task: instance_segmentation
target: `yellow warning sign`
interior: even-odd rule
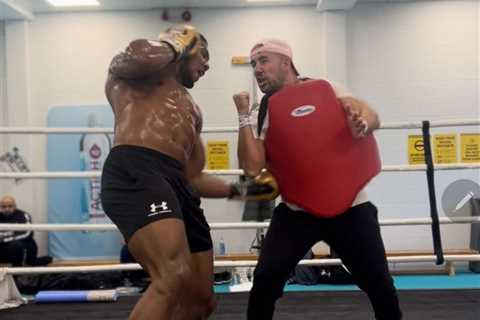
[[[230,164],[229,157],[229,145],[228,141],[207,141],[207,168],[211,170],[225,170],[230,168],[229,165]]]
[[[234,65],[243,65],[250,64],[250,58],[247,56],[234,56],[233,58],[232,56],[231,63]]]
[[[421,164],[425,164],[424,151],[423,137],[420,135],[409,135],[408,138],[408,163],[411,165]]]
[[[458,162],[457,153],[458,153],[457,148],[457,134],[437,134],[433,136],[434,154],[434,162],[438,164],[449,164]]]
[[[476,163],[480,162],[480,134],[476,133],[465,133],[460,135],[461,145],[461,162],[468,163]]]

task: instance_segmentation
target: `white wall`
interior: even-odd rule
[[[194,24],[208,37],[211,54],[211,69],[191,92],[204,113],[205,127],[237,125],[231,97],[234,92],[251,88],[251,71],[248,67],[230,66],[231,56],[246,55],[252,44],[260,38],[275,36],[289,41],[293,47],[295,64],[302,74],[313,77],[339,74],[338,78],[345,78],[354,93],[370,102],[379,112],[384,121],[398,121],[428,119],[478,118],[479,65],[478,54],[479,37],[478,0],[409,3],[359,4],[349,12],[346,19],[346,34],[347,68],[336,72],[333,58],[325,62],[324,53],[334,56],[336,52],[326,51],[323,35],[331,24],[326,25],[325,16],[312,7],[237,9],[202,9],[192,10]],[[128,12],[49,14],[38,14],[28,26],[28,60],[30,76],[30,102],[28,121],[30,126],[45,126],[49,107],[63,105],[84,105],[106,103],[103,90],[107,67],[112,56],[134,38],[145,37],[153,38],[169,25],[160,20],[161,11]],[[424,174],[411,173],[393,174],[383,173],[371,186],[370,194],[380,209],[380,218],[388,218],[428,216],[428,200]],[[431,237],[428,227],[389,227],[383,229],[387,249],[431,248]],[[411,131],[384,131],[377,134],[381,148],[384,165],[407,163],[406,140]],[[206,214],[210,222],[240,221],[240,204],[217,200],[204,201]],[[33,182],[34,195],[23,197],[24,207],[31,208],[36,222],[47,221],[46,182]],[[230,252],[247,252],[254,233],[246,231],[214,232],[214,239],[223,234]],[[32,170],[46,170],[46,137],[35,136],[30,146]],[[448,247],[468,247],[468,226],[445,227],[444,243]],[[449,182],[462,177],[479,180],[472,171],[437,172],[438,197]],[[231,167],[237,168],[235,135],[204,134],[204,140],[229,138],[231,142]],[[475,128],[452,128],[439,131],[466,132]],[[339,28],[343,18],[333,19]],[[43,244],[45,249],[45,237],[38,235]],[[411,237],[405,237],[405,231],[412,232]],[[9,82],[15,82],[14,77],[9,77]],[[18,139],[13,135],[11,143]],[[338,50],[345,50],[342,44]]]
[[[423,2],[357,5],[348,15],[348,57],[349,84],[353,92],[369,101],[378,111],[383,122],[479,118],[479,42],[478,37],[479,31],[478,1],[429,1]],[[382,218],[393,218],[429,216],[429,209],[425,173],[382,173],[370,188],[372,199],[378,204]],[[384,227],[384,238],[388,248],[395,249],[413,248],[424,249],[431,248],[431,239],[428,226],[416,227]],[[381,131],[377,135],[384,165],[407,164],[407,151],[407,134],[421,134],[420,130]],[[443,214],[440,202],[444,189],[453,181],[463,178],[480,182],[478,170],[460,171],[437,171],[435,175],[439,210]],[[468,248],[470,226],[442,226],[444,247],[449,248]],[[433,129],[432,133],[478,132],[478,127]],[[411,236],[405,238],[405,232],[411,232]]]
[[[30,51],[30,35],[28,21],[5,21],[5,55],[6,59],[5,68],[5,99],[6,103],[4,111],[5,119],[9,126],[17,127],[28,126],[32,123],[32,117],[33,113],[31,101],[31,64],[29,63]],[[16,180],[1,180],[7,194],[13,195],[17,200],[21,208],[29,212],[38,212],[38,202],[33,187],[35,182],[31,180],[26,180],[18,179]],[[13,147],[17,147],[24,158],[38,160],[30,155],[33,137],[29,135],[7,135],[5,140],[6,142],[6,150],[11,152]],[[33,170],[40,165],[32,161]]]
[[[4,114],[6,109],[5,106],[5,70],[5,29],[3,21],[0,21],[0,122],[3,126],[4,124],[5,116]]]
[[[437,119],[447,119],[471,116],[478,111],[478,9],[479,1],[426,1],[413,3],[368,4],[360,5],[350,12],[348,21],[350,85],[354,91],[360,92],[375,105],[383,106],[379,110],[383,121],[419,120],[433,116]]]
[[[6,83],[5,74],[5,30],[3,21],[0,21],[0,126],[6,126],[7,124],[5,120],[6,116],[6,109],[5,90]],[[6,135],[0,136],[0,154],[2,154],[5,149],[6,143]],[[0,183],[0,194],[5,194],[5,188],[4,183]]]

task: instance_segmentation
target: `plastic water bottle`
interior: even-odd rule
[[[223,238],[224,237],[221,237],[218,245],[218,255],[221,256],[225,256],[226,252],[226,247],[225,242]]]

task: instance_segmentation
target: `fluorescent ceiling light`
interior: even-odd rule
[[[100,4],[98,0],[45,0],[48,2],[52,5],[58,7],[66,7],[85,6],[99,6]]]

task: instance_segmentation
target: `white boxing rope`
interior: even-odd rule
[[[454,119],[452,120],[446,120],[430,121],[430,128],[452,127],[461,126],[476,126],[480,125],[480,119]],[[381,125],[380,129],[421,129],[423,126],[422,121],[417,121],[415,122],[386,122]]]
[[[0,172],[0,179],[56,179],[77,178],[86,179],[101,178],[101,171],[52,171],[42,172]]]
[[[407,225],[429,225],[433,222],[431,218],[410,218],[408,219],[387,219],[379,221],[380,225],[384,226]],[[473,217],[439,217],[439,224],[463,224],[476,223],[480,223],[480,216]]]
[[[58,267],[14,267],[0,268],[0,272],[13,275],[36,274],[67,273],[92,272],[123,271],[141,270],[142,269],[140,265],[135,263],[130,263],[128,264],[96,265],[97,266],[80,266]],[[436,256],[432,255],[419,255],[417,256],[410,256],[390,257],[386,258],[389,263],[401,263],[424,262],[436,262]],[[237,261],[221,260],[223,261],[214,261],[214,267],[253,267],[257,264],[257,260]],[[480,261],[480,254],[473,254],[469,255],[444,255],[445,262]],[[340,259],[312,259],[310,260],[302,260],[298,263],[301,265],[341,265],[342,263]]]
[[[103,265],[81,266],[73,266],[51,267],[12,267],[0,268],[1,273],[3,269],[7,274],[15,275],[36,274],[64,273],[77,273],[81,272],[84,273],[97,272],[120,271],[127,271],[140,270],[142,269],[140,265],[136,263],[130,263],[126,264],[117,264]]]
[[[414,255],[408,256],[387,257],[387,261],[390,263],[400,263],[423,262],[436,262],[437,260],[436,255]],[[235,261],[221,260],[223,261],[214,261],[214,267],[249,267],[257,265],[257,260]],[[476,261],[480,261],[480,254],[472,254],[468,255],[444,255],[445,262],[453,262]],[[297,264],[302,265],[341,265],[342,263],[341,259],[310,259],[308,260],[302,260]]]
[[[434,169],[438,171],[449,170],[458,170],[462,169],[465,170],[472,169],[476,169],[480,168],[480,163],[457,163],[453,164],[435,164]],[[426,165],[389,165],[381,167],[383,172],[404,172],[411,171],[409,172],[416,171],[426,171]]]
[[[55,128],[47,127],[0,127],[0,133],[7,134],[81,134],[86,133],[109,134],[114,134],[113,128],[85,127],[53,127]]]
[[[81,231],[85,232],[96,231],[115,231],[119,229],[113,224],[17,224],[13,223],[11,224],[0,224],[0,230],[3,231],[49,231],[53,232],[66,231]]]
[[[84,179],[101,178],[101,171],[42,171],[35,172],[0,172],[0,179]],[[407,172],[426,171],[426,165],[389,165],[381,167],[383,172]],[[480,163],[457,163],[455,164],[441,164],[435,165],[435,170],[459,170],[480,169]],[[225,176],[234,176],[243,174],[243,170],[239,169],[233,169],[229,170],[204,170],[203,173]]]
[[[104,128],[80,127],[57,127],[53,128],[47,127],[0,127],[0,134],[82,134],[86,133],[107,134],[113,134],[114,132],[113,128]],[[209,128],[205,128],[201,131],[204,133],[220,133],[237,132],[239,127],[211,127]]]
[[[88,127],[66,128],[30,127],[0,127],[0,134],[72,134],[95,133],[100,133],[113,134],[113,128],[94,128]],[[450,120],[430,121],[430,128],[441,127],[470,126],[476,126],[480,125],[480,119],[454,119]],[[415,122],[386,122],[381,125],[380,129],[415,129],[422,128],[422,121],[417,121]],[[219,133],[238,132],[238,127],[234,126],[228,126],[224,127],[207,127],[202,130],[202,133]]]
[[[0,224],[0,231],[56,231],[114,231],[118,228],[112,224],[19,224],[13,223],[15,224]],[[221,223],[210,223],[209,225],[212,230],[241,229],[261,229],[268,228],[270,222],[225,222]],[[430,225],[432,222],[431,218],[411,218],[407,219],[389,219],[379,220],[380,226]],[[450,218],[446,217],[439,217],[439,224],[461,224],[480,223],[480,217],[454,217]]]
[[[84,179],[101,178],[101,171],[42,171],[38,171],[36,172],[0,172],[0,179],[74,179]],[[233,170],[204,170],[205,173],[228,176],[233,175],[238,175],[243,174],[243,170],[237,169]]]

